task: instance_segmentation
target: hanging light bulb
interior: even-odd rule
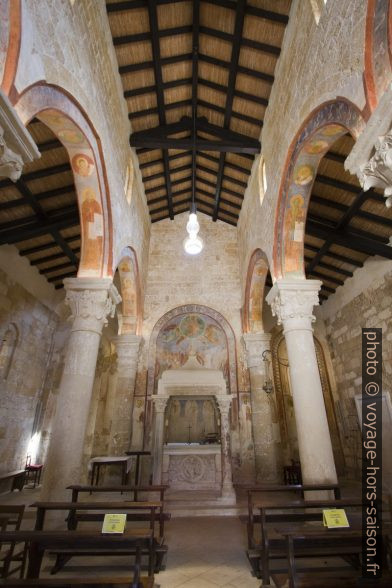
[[[203,247],[203,241],[198,235],[200,227],[197,217],[196,211],[196,207],[194,203],[192,203],[188,221],[186,227],[189,236],[183,240],[183,244],[185,252],[191,255],[196,255],[200,253]]]

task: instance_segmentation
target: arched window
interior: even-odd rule
[[[260,205],[262,205],[264,197],[265,194],[267,189],[267,185],[266,168],[265,161],[262,155],[260,157],[258,170],[259,190]]]
[[[14,353],[17,345],[18,339],[18,331],[16,325],[11,322],[3,335],[1,339],[0,356],[0,378],[7,379],[11,366],[13,358]]]
[[[327,1],[328,0],[310,0],[311,5],[314,16],[317,25],[319,23],[323,9]]]

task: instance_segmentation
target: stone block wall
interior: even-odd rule
[[[0,331],[3,343],[5,334],[10,327],[16,332],[11,360],[6,371],[2,371],[0,383],[0,453],[1,457],[0,468],[3,473],[24,467],[33,428],[37,405],[41,399],[45,386],[47,366],[51,355],[53,338],[58,322],[58,317],[55,312],[43,304],[23,287],[7,275],[4,271],[0,269]],[[3,344],[0,354],[5,353]]]
[[[363,268],[357,269],[352,278],[346,280],[345,284],[337,289],[336,294],[317,310],[317,323],[321,318],[324,322],[326,337],[330,352],[336,388],[336,396],[341,412],[341,435],[345,456],[347,476],[355,478],[359,476],[361,463],[360,427],[354,398],[361,395],[362,378],[361,347],[361,336],[362,328],[382,328],[383,340],[383,363],[382,367],[383,391],[392,398],[392,262],[375,258],[369,258]]]

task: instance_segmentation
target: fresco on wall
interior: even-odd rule
[[[200,398],[172,397],[169,402],[166,410],[165,423],[165,437],[167,442],[193,443],[204,441],[207,434],[215,433],[219,438],[219,419],[214,399],[206,397]]]
[[[267,266],[263,260],[260,260],[255,266],[252,277],[249,301],[249,326],[251,331],[254,332],[262,331],[263,328],[262,323],[263,299],[265,282],[268,270]]]
[[[215,320],[206,315],[195,313],[188,313],[173,317],[161,330],[157,339],[157,347],[155,381],[156,383],[164,371],[168,369],[181,368],[191,355],[195,356],[201,367],[221,370],[227,382],[229,375],[227,344],[226,336],[223,330]]]

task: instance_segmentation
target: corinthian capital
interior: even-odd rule
[[[168,399],[169,398],[164,396],[158,395],[152,395],[151,398],[153,402],[155,409],[156,413],[163,413],[165,410],[167,403]]]
[[[232,402],[232,397],[229,395],[218,395],[220,396],[216,396],[216,398],[221,414],[222,418],[223,416],[228,417]]]
[[[299,329],[301,323],[309,327],[311,322],[316,321],[313,312],[313,307],[319,304],[318,292],[321,286],[321,281],[317,280],[293,280],[284,279],[276,281],[266,298],[271,307],[273,315],[278,318],[278,324],[282,324],[286,327],[288,321],[296,321]]]
[[[96,332],[100,334],[104,325],[106,324],[108,316],[114,316],[116,306],[121,300],[117,290],[109,278],[70,278],[63,281],[66,291],[65,300],[71,310],[71,320],[73,320],[72,331],[87,331]]]
[[[392,206],[392,201],[390,198],[392,194],[392,130],[386,135],[379,137],[375,145],[375,153],[366,164],[362,165],[358,175],[360,183],[365,191],[372,187],[376,187],[382,189],[387,200]]]
[[[262,355],[265,351],[270,349],[271,334],[267,333],[246,333],[242,336],[247,354],[247,364],[249,368],[259,367],[263,365],[263,359]]]
[[[23,162],[22,157],[10,149],[7,145],[4,136],[4,131],[2,127],[0,127],[0,176],[4,176],[10,178],[13,182],[17,181],[20,177],[22,172],[23,166]]]

